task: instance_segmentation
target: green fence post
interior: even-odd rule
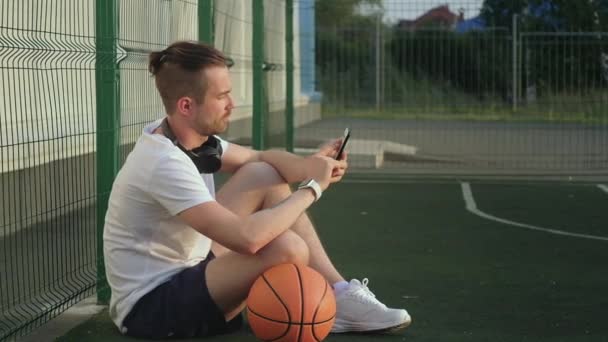
[[[263,0],[252,0],[253,26],[253,43],[252,47],[253,55],[252,65],[253,69],[253,109],[252,132],[252,144],[254,149],[261,150],[265,149],[264,132],[264,107],[265,109],[264,100],[264,48],[264,9]]]
[[[97,234],[97,298],[99,303],[107,304],[110,297],[110,291],[106,279],[103,255],[103,229],[110,191],[119,167],[119,139],[120,117],[119,84],[119,71],[117,61],[117,53],[116,44],[118,32],[118,9],[116,0],[96,0],[96,66],[95,70],[96,84],[96,152]]]
[[[294,106],[294,68],[293,43],[294,39],[293,32],[293,0],[286,0],[286,10],[285,15],[286,29],[285,33],[286,39],[286,107],[285,113],[286,117],[285,119],[286,139],[286,149],[290,152],[294,152],[294,113],[295,115]]]
[[[198,33],[199,41],[203,42],[210,45],[214,45],[214,17],[213,0],[199,0],[198,7]]]

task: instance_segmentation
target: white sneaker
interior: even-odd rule
[[[362,282],[355,279],[351,280],[348,287],[336,296],[337,309],[335,322],[331,331],[332,333],[355,332],[390,331],[402,329],[408,326],[411,322],[411,318],[406,310],[389,308],[378,300],[367,286],[369,282],[366,277]]]

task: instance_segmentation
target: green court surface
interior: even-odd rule
[[[608,188],[597,184],[480,182],[387,180],[373,181],[352,178],[332,187],[310,211],[318,231],[337,266],[346,277],[369,278],[371,288],[387,305],[407,308],[413,318],[413,324],[403,332],[385,335],[330,335],[326,341],[568,341],[608,341],[606,318],[608,279]],[[105,311],[61,337],[58,341],[136,341],[120,336]],[[250,331],[245,328],[238,334],[207,339],[211,341],[256,341]]]

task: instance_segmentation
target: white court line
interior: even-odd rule
[[[596,185],[599,187],[597,188],[601,188],[600,189],[608,194],[608,186],[600,184]]]
[[[608,241],[608,237],[590,235],[573,233],[559,230],[545,228],[527,224],[515,222],[497,217],[483,212],[478,209],[469,184],[470,183],[464,182],[461,184],[463,195],[467,210],[474,214],[483,218],[505,224],[548,233],[557,235],[561,235],[595,240]]]

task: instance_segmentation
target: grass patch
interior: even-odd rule
[[[600,89],[583,93],[571,92],[539,94],[535,101],[520,100],[516,110],[507,94],[510,90],[505,90],[505,94],[499,94],[478,89],[477,94],[467,93],[453,86],[447,81],[440,81],[427,78],[415,78],[388,65],[383,72],[383,85],[380,95],[380,106],[377,106],[375,76],[369,73],[350,71],[322,76],[321,86],[324,97],[322,108],[322,118],[344,117],[391,120],[407,119],[448,120],[523,122],[602,124],[608,124],[608,92]]]

